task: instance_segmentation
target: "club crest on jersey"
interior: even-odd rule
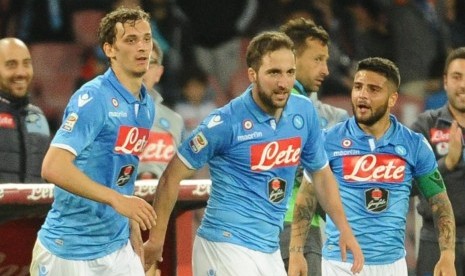
[[[362,156],[344,156],[342,161],[343,171],[343,177],[345,181],[352,182],[362,182],[366,181],[373,182],[398,183],[403,182],[405,175],[406,164],[405,160],[396,155],[388,154],[367,154]]]
[[[268,190],[269,200],[274,203],[278,203],[282,201],[284,199],[286,190],[287,183],[284,179],[276,177],[276,178],[271,179],[268,183]]]
[[[123,166],[120,170],[116,183],[119,186],[123,186],[128,183],[132,176],[135,171],[135,166],[131,164],[129,165]]]
[[[208,141],[202,132],[199,132],[190,140],[189,145],[191,149],[194,153],[198,153],[199,152],[208,145]]]
[[[326,118],[322,117],[320,117],[320,128],[325,129],[328,125],[328,120]]]
[[[72,113],[67,116],[67,117],[61,128],[62,129],[65,131],[70,132],[72,131],[79,117],[76,113]]]
[[[296,129],[302,129],[302,128],[304,125],[304,121],[302,116],[298,114],[293,117],[293,124]]]
[[[163,117],[159,119],[159,124],[163,129],[168,130],[171,128],[171,124],[169,120]]]
[[[387,209],[389,197],[389,191],[383,188],[374,188],[366,190],[365,191],[365,201],[366,209],[370,212],[374,213],[378,213],[383,211]]]
[[[280,167],[289,167],[298,165],[300,160],[301,148],[301,137],[293,137],[291,138],[278,140],[276,141],[271,141],[267,143],[256,144],[251,146],[251,170],[256,171],[265,171]]]
[[[405,156],[407,155],[407,151],[405,147],[402,145],[396,145],[394,149],[397,154],[401,156]]]
[[[132,126],[120,126],[115,146],[114,148],[115,152],[122,154],[127,154],[138,155],[142,153],[147,143],[149,135],[149,130],[144,128],[140,128]]]

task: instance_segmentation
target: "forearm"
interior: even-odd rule
[[[118,199],[121,195],[115,191],[92,180],[75,166],[73,162],[74,157],[71,153],[61,149],[51,147],[44,158],[42,170],[42,175],[44,179],[71,193],[99,202],[110,205]]]
[[[308,181],[304,176],[296,198],[291,229],[290,252],[302,252],[305,242],[307,238],[310,225],[311,221],[316,209],[317,201],[314,187],[312,183]]]
[[[450,251],[455,252],[455,239],[456,235],[455,220],[452,207],[446,192],[442,192],[433,196],[428,200],[431,206],[432,211],[433,215],[434,224],[438,231],[438,241],[441,252],[446,251]]]
[[[170,185],[163,176],[158,182],[153,204],[154,209],[157,215],[157,223],[154,228],[151,229],[149,239],[151,241],[163,241],[165,238],[170,216],[173,210],[178,197],[179,189],[179,185]]]
[[[170,217],[176,203],[178,197],[180,182],[184,179],[188,179],[196,172],[187,168],[177,155],[175,155],[158,181],[158,185],[155,194],[153,205],[155,211],[157,215],[157,223],[155,227],[151,229],[150,234],[149,241],[152,242],[156,241],[159,242],[164,240]]]
[[[351,231],[351,229],[346,218],[342,203],[340,196],[339,189],[338,185],[332,173],[329,168],[321,172],[313,175],[314,183],[319,204],[320,204],[325,211],[331,218],[340,232]]]

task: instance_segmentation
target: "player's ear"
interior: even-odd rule
[[[248,69],[248,77],[250,82],[255,83],[257,79],[257,74],[255,70],[250,67]]]
[[[388,106],[391,108],[393,108],[395,105],[397,101],[398,97],[398,92],[396,92],[392,93],[389,97],[388,102]]]
[[[114,54],[113,45],[109,44],[111,43],[105,42],[103,46],[103,50],[106,56],[110,59],[114,57]]]

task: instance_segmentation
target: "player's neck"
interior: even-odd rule
[[[366,133],[375,137],[376,140],[379,140],[388,130],[391,124],[391,122],[389,116],[385,117],[384,117],[372,125],[361,124],[359,123],[360,128]]]

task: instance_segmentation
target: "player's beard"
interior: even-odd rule
[[[270,110],[275,110],[280,108],[284,108],[287,103],[289,96],[290,91],[288,91],[287,99],[283,102],[274,102],[272,98],[272,97],[274,93],[275,92],[271,91],[269,96],[262,87],[259,80],[257,80],[256,84],[257,86],[258,94],[257,94],[260,100],[265,107]]]
[[[353,115],[354,113],[357,123],[362,124],[368,126],[372,126],[376,123],[387,113],[388,107],[388,101],[386,101],[385,104],[375,109],[371,108],[369,109],[373,112],[372,113],[369,117],[363,118],[357,114],[356,109],[356,105],[352,104]]]

